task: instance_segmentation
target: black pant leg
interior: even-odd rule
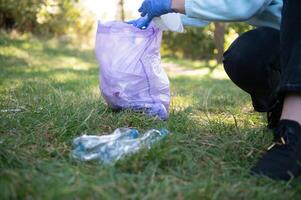
[[[280,93],[284,94],[288,92],[301,93],[301,0],[284,0],[283,12],[282,13],[281,36],[281,76]]]
[[[276,102],[276,90],[279,84],[280,78],[280,34],[279,30],[263,27],[246,32],[236,39],[225,53],[224,56],[224,67],[226,72],[232,81],[239,87],[251,95],[253,105],[255,110],[261,112],[266,112]]]

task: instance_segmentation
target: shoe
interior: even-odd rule
[[[286,180],[286,181],[301,175],[301,128],[300,124],[294,121],[288,120],[281,120],[278,125],[274,132],[274,143],[270,146],[265,154],[261,157],[257,163],[251,170],[251,175],[262,175],[278,180]]]
[[[279,101],[277,101],[267,113],[267,119],[268,125],[266,126],[270,129],[272,129],[276,128],[280,120],[281,115],[283,106],[283,103]]]

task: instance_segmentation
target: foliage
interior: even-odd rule
[[[93,22],[93,18],[82,9],[79,5],[78,0],[23,0],[19,1],[13,0],[0,0],[0,29],[15,29],[22,32],[29,32],[41,35],[52,35],[59,36],[68,34],[70,36],[76,35],[81,36],[80,41],[90,38]],[[184,34],[165,32],[162,47],[163,56],[170,56],[178,58],[196,59],[204,59],[209,60],[214,59],[218,51],[214,39],[214,25],[213,23],[208,26],[203,28],[187,27]],[[241,23],[231,23],[226,25],[225,47],[228,47],[237,34],[239,34],[251,28],[251,26]],[[119,1],[118,7],[122,15],[123,1]]]
[[[229,33],[229,32],[231,29],[235,31],[237,34],[241,34],[248,31],[253,29],[253,26],[250,25],[246,23],[241,22],[238,22],[234,23],[229,23],[228,26],[228,35]]]
[[[208,26],[203,28],[190,27],[186,27],[184,33],[180,33],[166,32],[164,33],[164,37],[162,50],[164,55],[180,58],[186,58],[195,60],[198,59],[205,59],[207,60],[214,59],[217,51],[214,41],[214,25],[213,23]],[[225,29],[226,27],[226,32],[225,36],[226,40],[224,46],[227,48],[234,39],[240,34],[247,31],[252,29],[252,26],[245,23],[227,23]]]
[[[211,27],[200,28],[192,27],[186,27],[184,33],[165,32],[162,46],[163,51],[163,55],[167,55],[180,58],[184,57],[190,59],[213,59],[213,52],[215,47],[213,40],[213,32]]]
[[[77,0],[24,0],[20,1],[10,0],[0,0],[0,28],[7,29],[15,29],[22,32],[30,32],[42,35],[49,34],[62,35],[66,33],[72,33],[79,32],[84,34],[89,32],[92,27],[92,23],[87,19],[83,19],[80,10],[77,5]]]
[[[251,103],[248,96],[240,90],[224,76],[220,76],[220,69],[212,73],[193,73],[184,75],[181,71],[176,75],[170,75],[172,95],[172,102],[169,121],[159,121],[141,114],[127,111],[117,113],[110,111],[99,96],[97,63],[92,50],[81,50],[69,44],[62,44],[54,40],[50,41],[19,37],[15,39],[0,35],[0,187],[0,199],[149,199],[250,199],[300,199],[301,186],[292,183],[278,182],[266,178],[252,177],[249,173],[249,169],[273,139],[265,127],[264,118],[260,115],[251,111]],[[77,163],[70,157],[72,139],[82,134],[99,134],[111,131],[118,127],[135,127],[142,131],[147,129],[164,127],[170,130],[173,134],[149,151],[143,151],[118,163],[114,166],[101,166],[97,163]],[[3,110],[20,108],[21,112],[4,112]],[[190,67],[192,63],[187,63],[186,67]]]

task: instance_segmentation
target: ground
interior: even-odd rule
[[[220,65],[215,69],[207,67],[210,63],[163,58],[163,64],[168,73],[171,83],[172,100],[169,120],[163,121],[128,111],[113,113],[105,104],[100,95],[98,87],[98,66],[92,49],[82,50],[72,45],[54,40],[43,40],[25,36],[16,38],[2,34],[0,40],[0,199],[176,199],[300,199],[301,186],[293,182],[279,182],[264,178],[251,177],[249,170],[258,158],[271,143],[271,132],[265,127],[266,121],[264,115],[253,112],[249,96],[237,88],[225,75]],[[152,128],[166,128],[173,133],[149,151],[143,150],[139,153],[119,162],[114,166],[101,166],[97,162],[87,163],[76,162],[70,155],[74,138],[83,134],[102,134],[111,132],[118,127],[135,127],[142,131]]]

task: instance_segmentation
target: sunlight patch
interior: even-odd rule
[[[62,57],[58,59],[58,63],[64,63],[64,65],[68,67],[65,67],[69,69],[80,70],[84,70],[86,71],[90,69],[91,65],[91,63],[84,62],[81,60],[75,57]]]
[[[17,58],[26,59],[30,59],[30,57],[29,53],[23,50],[22,50],[19,48],[14,47],[10,46],[11,47],[4,47],[0,48],[1,52],[1,55],[4,56],[12,56]]]
[[[175,110],[177,111],[186,109],[194,104],[193,103],[192,97],[175,96],[173,98],[172,96],[171,103],[171,109]]]
[[[221,80],[224,79],[228,79],[228,77],[223,68],[220,66],[212,70],[211,68],[207,67],[196,69],[198,68],[192,69],[186,69],[188,68],[181,65],[169,62],[163,62],[162,65],[164,68],[169,77],[188,76],[194,77],[196,76],[200,77],[209,76],[212,78]]]
[[[213,79],[218,79],[222,80],[224,79],[228,79],[228,76],[224,70],[225,69],[216,68],[218,69],[216,69],[211,73],[210,77],[215,78]]]
[[[79,76],[74,73],[70,72],[71,73],[57,74],[52,76],[52,79],[56,81],[57,82],[63,83],[68,81],[75,80],[79,78]]]

